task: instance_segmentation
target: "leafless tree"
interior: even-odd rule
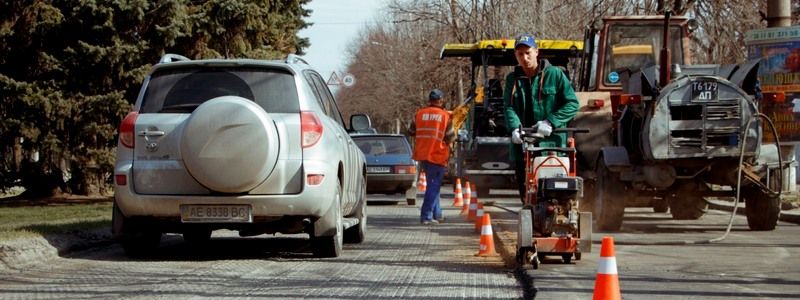
[[[351,60],[346,70],[359,80],[353,87],[340,89],[337,95],[344,111],[369,113],[378,129],[383,132],[395,131],[397,119],[404,128],[411,120],[415,110],[426,103],[427,92],[435,86],[449,93],[450,107],[455,106],[459,89],[469,89],[469,62],[438,59],[444,43],[472,43],[481,39],[513,38],[518,33],[529,32],[538,38],[580,40],[586,27],[609,16],[653,15],[662,14],[669,9],[674,15],[685,15],[698,21],[700,29],[693,33],[692,42],[693,63],[728,64],[746,60],[745,33],[752,29],[765,27],[766,1],[740,0],[646,0],[628,1],[606,0],[571,0],[559,1],[537,0],[393,0],[387,4],[387,15],[378,22],[364,29],[358,40],[354,41],[349,53]],[[800,0],[792,0],[793,24],[800,23]]]

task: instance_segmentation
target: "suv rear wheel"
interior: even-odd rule
[[[202,245],[209,242],[212,234],[212,231],[208,229],[194,229],[183,232],[182,234],[184,242],[188,244],[193,246]]]
[[[367,230],[367,209],[366,186],[366,179],[362,179],[362,184],[359,201],[359,206],[356,211],[353,217],[359,220],[358,224],[347,229],[344,234],[344,241],[348,243],[362,243],[365,239],[366,234]]]
[[[341,255],[343,240],[343,228],[341,210],[341,204],[340,204],[342,192],[340,181],[337,181],[335,197],[333,207],[323,217],[315,222],[323,222],[330,221],[334,223],[333,234],[331,235],[322,235],[318,232],[323,230],[323,228],[316,228],[319,226],[314,225],[310,230],[312,251],[315,256],[320,257],[337,257]]]
[[[150,254],[160,245],[161,233],[153,230],[145,230],[139,229],[133,226],[128,218],[123,215],[116,203],[114,203],[112,217],[112,232],[114,236],[120,243],[123,249],[128,256],[137,257],[144,256]]]

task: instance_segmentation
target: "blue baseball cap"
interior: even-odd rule
[[[429,101],[432,101],[440,99],[444,97],[444,93],[439,89],[434,89],[430,92],[429,97]]]
[[[527,46],[533,48],[538,48],[535,38],[531,35],[527,33],[523,33],[516,37],[515,41],[515,45],[514,47],[515,49],[522,45]]]

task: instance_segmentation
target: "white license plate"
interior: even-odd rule
[[[251,206],[247,205],[180,205],[181,217],[182,222],[191,223],[218,222],[224,222],[247,223],[252,222]]]
[[[391,172],[391,168],[389,167],[367,167],[367,172],[370,173],[389,173]]]

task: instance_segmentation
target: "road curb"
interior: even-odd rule
[[[800,224],[800,209],[795,209],[787,211],[782,211],[779,217],[780,221],[788,222],[798,224]],[[733,202],[729,201],[713,200],[707,200],[710,209],[714,209],[731,212],[733,210],[734,206]],[[737,209],[737,215],[746,215],[746,208],[744,204],[740,203]]]
[[[496,228],[494,238],[497,245],[497,251],[503,259],[504,263],[507,267],[512,269],[516,267],[516,252],[514,240],[516,239],[516,231],[512,231],[508,230],[505,226],[495,221],[492,228]]]
[[[114,242],[109,227],[87,230],[78,230],[63,234],[54,234],[21,238],[0,242],[0,270],[17,270],[33,264],[39,263],[62,256],[77,251],[105,245],[109,245]]]
[[[533,299],[537,291],[533,283],[534,278],[526,271],[526,267],[516,263],[516,250],[517,228],[515,228],[517,218],[508,219],[509,216],[517,216],[513,213],[507,212],[502,212],[500,214],[506,218],[493,219],[493,228],[496,228],[495,233],[495,242],[498,247],[497,251],[502,257],[506,267],[513,270],[513,272],[523,290],[524,299]],[[496,210],[491,213],[497,213]]]

